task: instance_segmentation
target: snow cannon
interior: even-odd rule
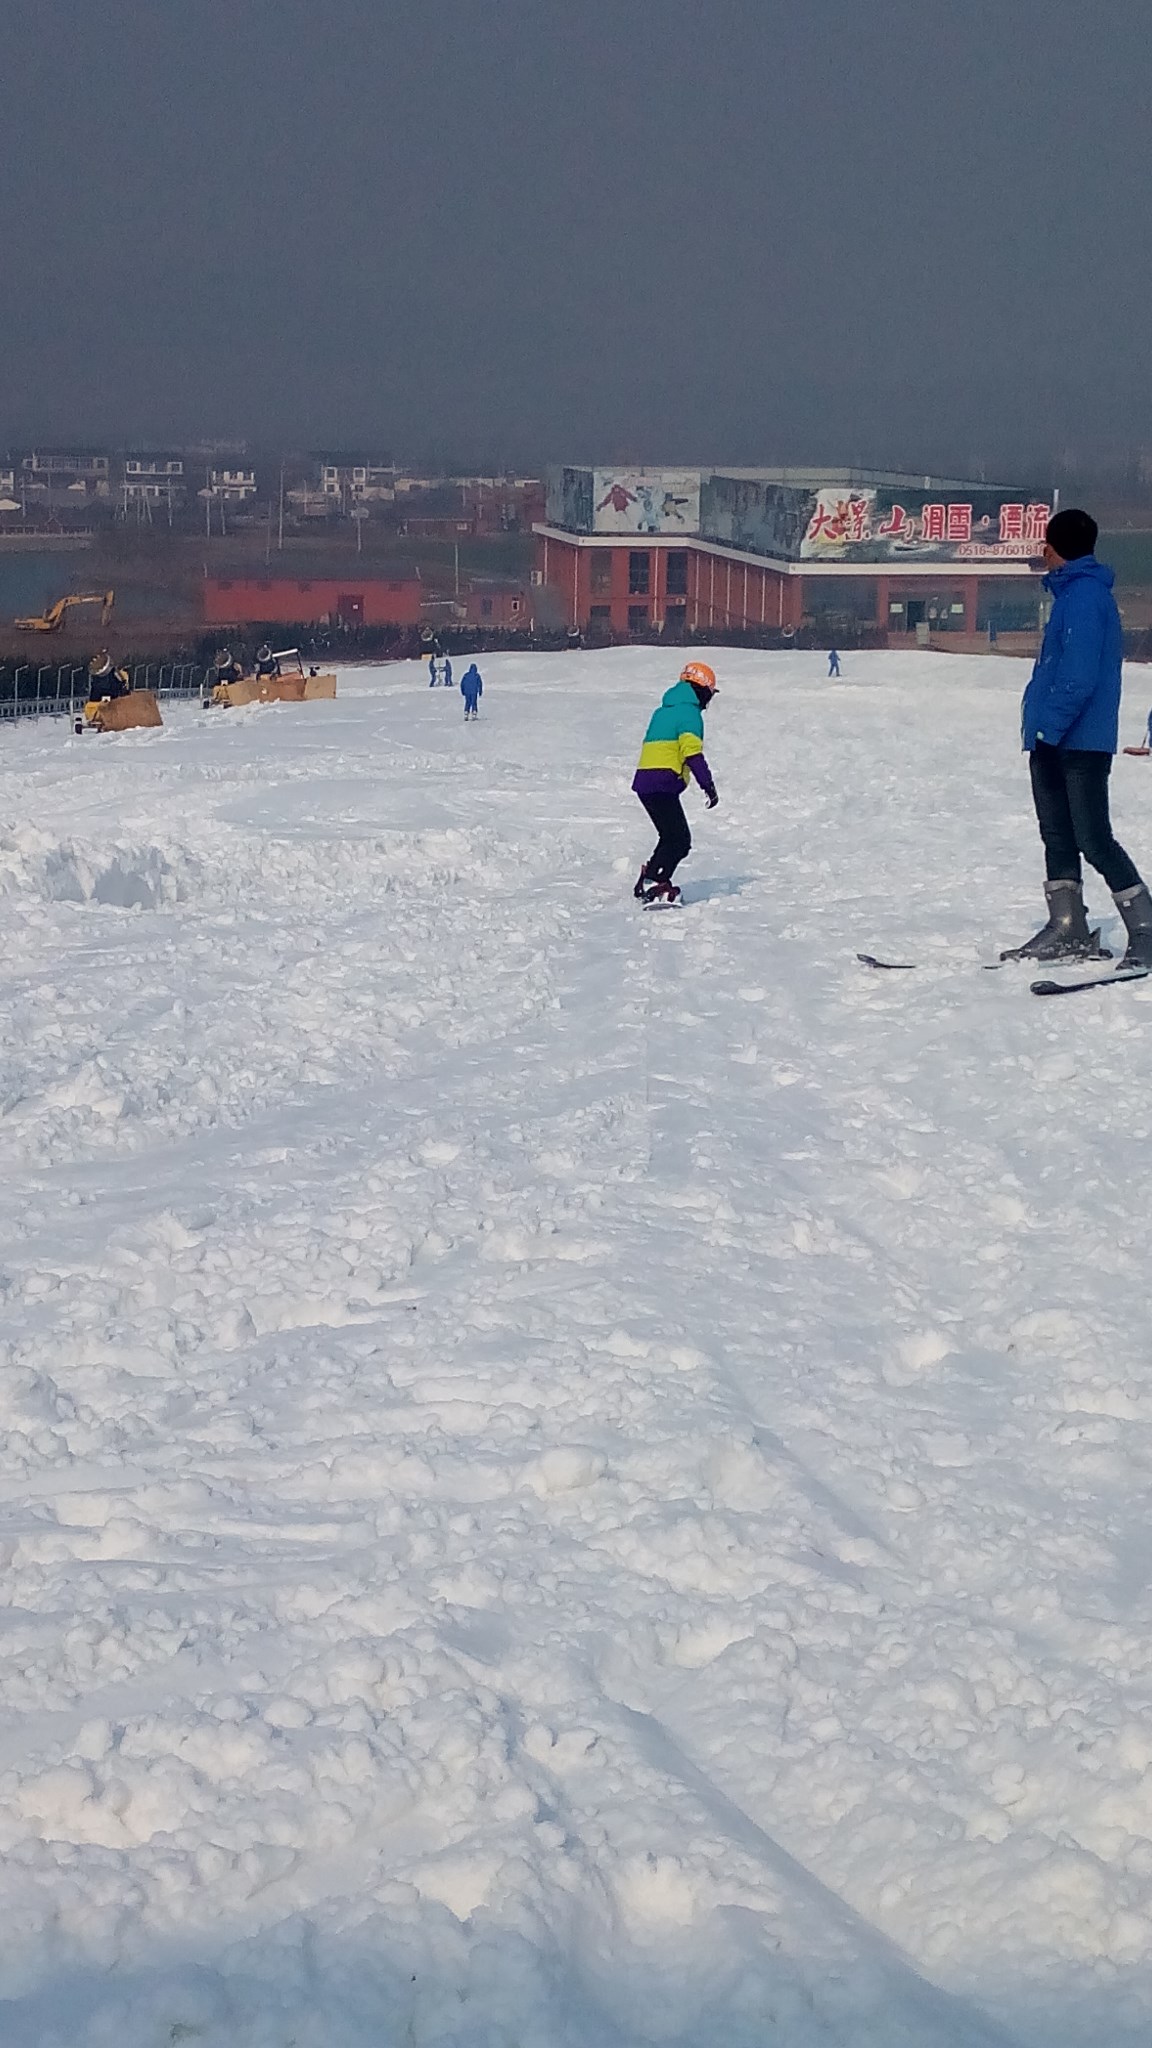
[[[248,675],[234,682],[215,684],[210,702],[227,708],[255,703],[316,701],[335,698],[337,679],[334,673],[305,672],[299,649],[292,648],[278,651],[270,658],[276,662],[276,674]],[[294,664],[286,673],[279,665],[283,663]]]
[[[120,732],[138,728],[162,726],[163,722],[155,691],[139,689],[110,699],[91,700],[85,704],[82,719],[77,721],[76,730],[81,733],[85,728],[100,733]]]

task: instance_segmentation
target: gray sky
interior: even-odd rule
[[[858,459],[1005,466],[1066,448],[1151,441],[1152,32],[1142,0],[690,0],[0,0],[0,437],[244,435],[299,445],[375,441],[404,454],[741,461]]]

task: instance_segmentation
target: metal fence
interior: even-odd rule
[[[0,723],[31,717],[65,717],[74,721],[89,698],[89,672],[86,664],[61,663],[9,662],[0,664]],[[150,689],[163,701],[192,699],[203,693],[207,671],[203,664],[192,662],[138,662],[127,666],[132,689]]]

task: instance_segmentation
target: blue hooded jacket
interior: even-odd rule
[[[461,692],[467,704],[474,704],[482,693],[483,687],[481,676],[474,662],[469,667],[465,673],[460,684]]]
[[[1054,600],[1037,660],[1022,702],[1022,739],[1024,750],[1031,752],[1039,741],[1062,748],[1115,753],[1117,746],[1122,673],[1122,625],[1112,591],[1115,572],[1092,555],[1069,561],[1043,579]]]

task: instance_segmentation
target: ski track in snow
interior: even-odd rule
[[[684,911],[644,913],[629,895],[649,829],[627,787],[644,722],[677,658],[640,651],[487,658],[479,724],[412,666],[345,672],[336,704],[211,713],[172,707],[163,732],[80,741],[47,724],[0,733],[0,1421],[0,1908],[0,2038],[7,2048],[707,2048],[1135,2048],[1152,2028],[1152,1379],[1147,1302],[1152,1204],[1152,993],[1037,1005],[1024,968],[982,976],[981,953],[1038,923],[1041,865],[1016,738],[1020,662],[854,654],[831,685],[821,656],[716,652],[724,687],[706,735],[723,807],[694,803]],[[1148,768],[1120,757],[1114,781],[1118,830],[1152,864]],[[857,948],[924,963],[915,977],[868,974]]]

